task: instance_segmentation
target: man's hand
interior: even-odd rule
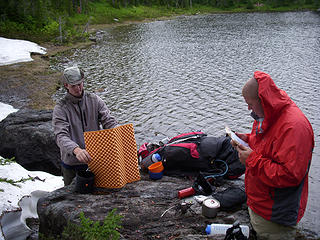
[[[238,152],[239,159],[242,164],[245,165],[246,160],[251,153],[252,151],[253,150],[249,147],[244,147],[244,146],[240,144],[236,146],[236,149]]]
[[[245,165],[246,160],[250,154],[251,154],[252,150],[250,147],[246,147],[233,140],[231,140],[231,144],[238,152],[239,159],[242,164]],[[239,138],[246,142],[248,142],[248,136],[245,134],[239,133],[235,133]]]
[[[248,138],[246,134],[239,133],[235,132],[236,135],[245,142],[248,142]],[[230,142],[233,147],[236,148],[239,144],[237,141],[233,140],[230,141]]]
[[[89,154],[85,149],[81,149],[80,147],[76,147],[73,151],[73,152],[78,160],[81,162],[86,163],[86,164],[90,162],[91,160],[91,158]]]

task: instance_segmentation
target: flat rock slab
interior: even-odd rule
[[[50,193],[47,197],[40,199],[38,203],[39,227],[39,233],[49,236],[55,236],[60,235],[68,222],[79,224],[79,215],[82,211],[85,216],[94,221],[103,221],[109,212],[115,208],[117,209],[117,214],[123,215],[122,222],[122,227],[120,231],[122,239],[203,239],[206,237],[205,228],[207,224],[216,223],[227,223],[232,224],[235,220],[239,220],[241,224],[249,225],[249,218],[246,205],[240,206],[239,209],[233,212],[227,212],[219,211],[216,217],[212,219],[207,218],[202,215],[202,209],[200,204],[192,197],[181,199],[178,198],[178,191],[192,186],[193,181],[185,178],[177,178],[165,176],[159,180],[150,180],[147,174],[142,174],[142,180],[125,185],[122,189],[115,189],[111,190],[103,189],[97,189],[91,194],[79,194],[75,192],[75,183]],[[234,184],[243,185],[243,180],[239,179],[234,181],[229,181],[220,188],[222,189]],[[180,205],[184,202],[188,203],[186,209]],[[224,239],[223,235],[220,239]]]

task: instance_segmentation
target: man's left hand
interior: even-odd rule
[[[249,147],[246,147],[240,144],[236,146],[236,149],[238,152],[239,159],[242,164],[245,165],[246,160],[253,150]]]

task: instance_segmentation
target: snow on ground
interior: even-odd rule
[[[33,180],[28,180],[24,182],[14,184],[18,186],[15,186],[6,182],[0,182],[0,212],[17,209],[18,207],[18,201],[24,196],[28,195],[32,192],[36,190],[48,191],[52,191],[58,188],[63,187],[62,177],[58,177],[44,172],[38,171],[28,171],[18,164],[16,163],[12,163],[8,165],[0,165],[0,177],[3,179],[8,179],[16,181],[23,179],[28,179],[33,178]]]
[[[9,39],[1,37],[0,38],[0,66],[7,65],[20,62],[25,62],[34,60],[31,57],[30,53],[32,52],[37,53],[44,54],[46,53],[46,49],[32,42],[23,40]]]
[[[40,171],[28,171],[18,164],[16,162],[4,165],[0,165],[0,179],[7,179],[17,181],[24,179],[32,178],[34,180],[28,180],[24,182],[18,183],[15,186],[5,181],[0,181],[0,215],[7,211],[11,211],[20,209],[19,202],[24,196],[28,196],[33,192],[38,190],[47,191],[52,191],[64,186],[62,178]],[[32,61],[30,53],[33,52],[44,54],[46,49],[34,43],[28,41],[8,39],[0,37],[0,66],[21,62]],[[9,115],[9,114],[18,110],[9,105],[0,102],[0,122]],[[0,231],[0,240],[5,239]]]
[[[5,165],[0,165],[0,178],[3,179],[18,181],[22,179],[28,179],[32,178],[34,180],[29,180],[20,183],[16,183],[17,187],[5,181],[0,181],[0,215],[7,211],[11,211],[15,210],[20,209],[19,202],[24,196],[29,196],[33,192],[37,190],[47,191],[48,192],[60,188],[64,186],[63,182],[62,177],[58,177],[45,172],[37,171],[28,171],[18,164],[16,163],[12,163]],[[18,110],[11,106],[0,102],[0,121],[2,120],[9,114]],[[0,232],[0,240],[5,239]]]
[[[6,116],[13,112],[19,111],[17,110],[19,109],[14,109],[11,105],[5,104],[0,102],[0,121],[2,121],[5,117],[6,119]]]

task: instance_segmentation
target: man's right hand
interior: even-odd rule
[[[239,144],[240,145],[237,145],[236,149],[238,152],[238,156],[240,161],[244,166],[246,161],[246,160],[251,153],[252,151],[253,150],[249,147],[244,147],[243,145]]]
[[[89,154],[85,149],[81,149],[80,147],[76,147],[73,151],[73,152],[78,160],[81,162],[86,163],[86,164],[90,162],[91,160],[91,158]]]
[[[241,163],[245,165],[246,160],[249,155],[251,154],[252,150],[250,147],[246,147],[233,140],[231,140],[231,144],[238,152],[239,159]],[[246,134],[240,133],[235,133],[239,138],[246,142],[248,141],[248,136]]]

